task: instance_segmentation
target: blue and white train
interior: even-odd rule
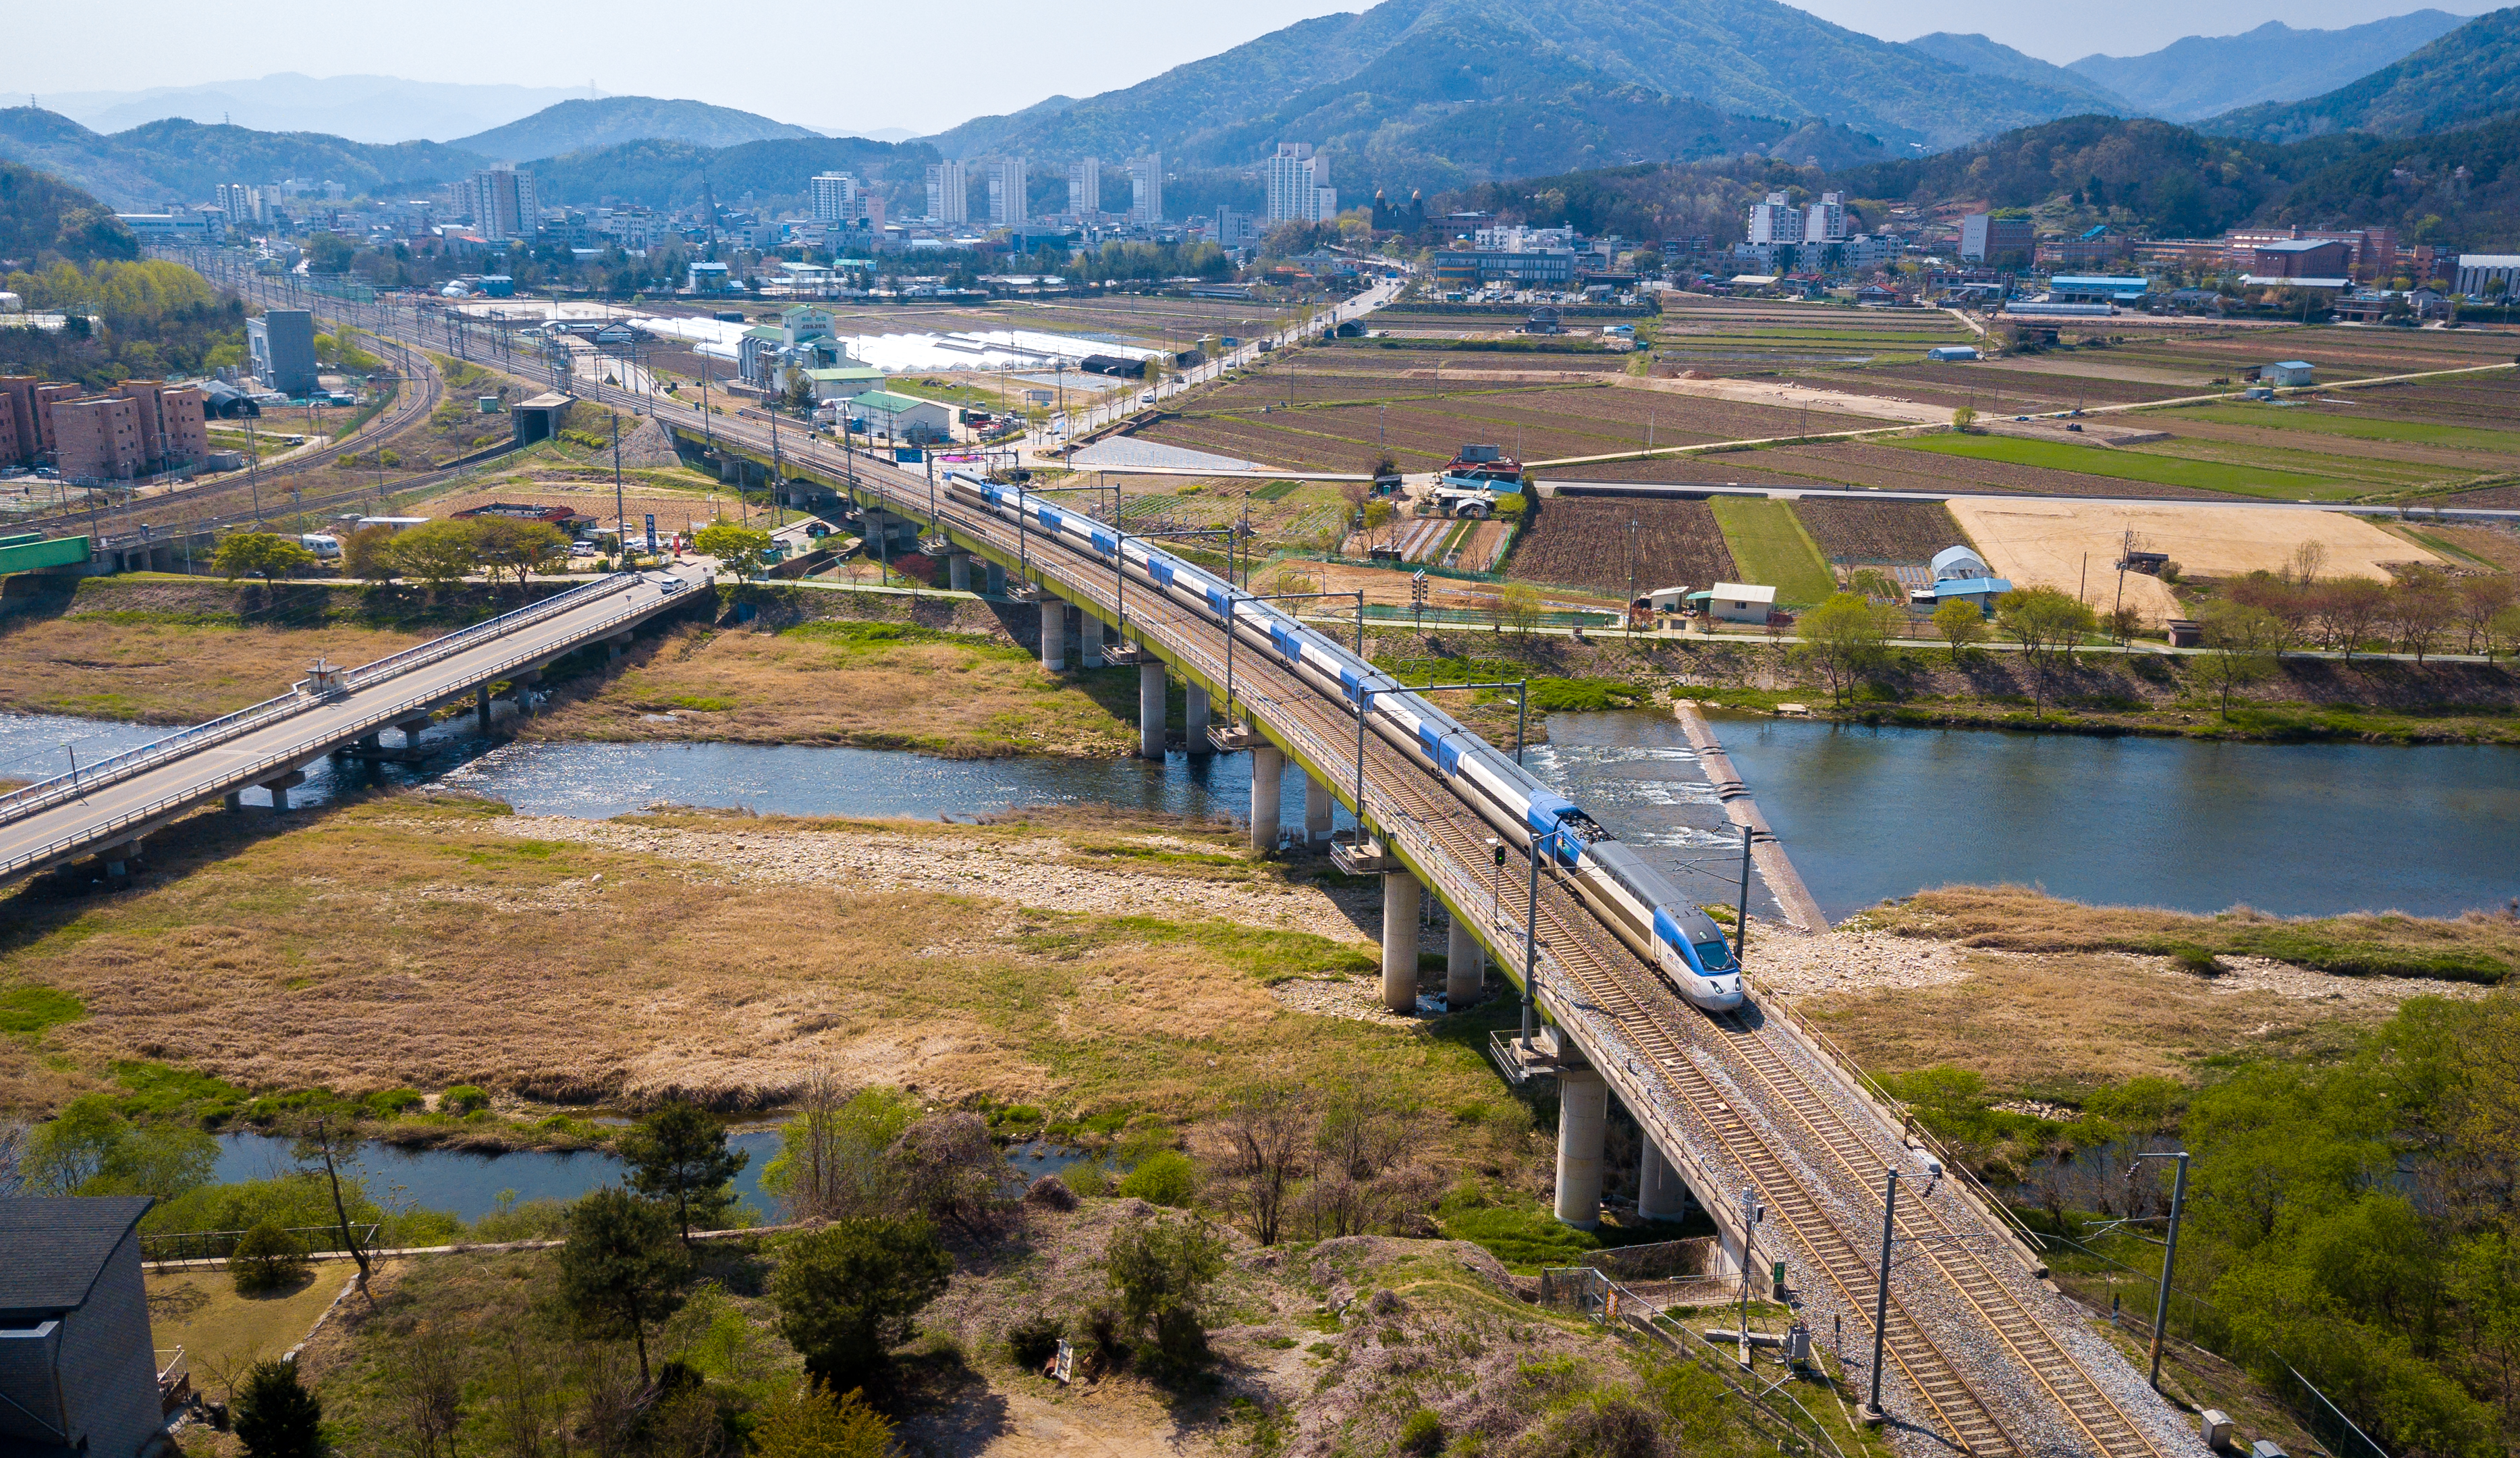
[[[1722,931],[1655,870],[1577,806],[1552,791],[1442,710],[1330,639],[1272,605],[1141,539],[1121,537],[1111,526],[1020,489],[947,471],[947,489],[960,501],[1108,562],[1181,606],[1232,626],[1239,644],[1270,656],[1322,690],[1339,696],[1382,739],[1442,779],[1505,839],[1528,855],[1534,840],[1623,941],[1663,975],[1684,999],[1708,1012],[1732,1009],[1743,1001],[1739,970]]]

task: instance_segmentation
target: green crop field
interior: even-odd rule
[[[1826,600],[1835,590],[1834,577],[1817,546],[1794,516],[1787,502],[1764,498],[1717,496],[1709,503],[1744,582],[1775,586],[1779,605],[1811,606]]]
[[[1945,434],[1882,442],[1893,447],[1998,463],[2256,496],[2338,500],[2364,493],[2361,483],[2287,472],[2263,470],[2132,449],[2078,445],[2002,436]]]
[[[2232,405],[2205,407],[2180,412],[2184,416],[2220,423],[2336,435],[2355,439],[2511,452],[2520,456],[2520,432],[2318,413],[2297,408]]]

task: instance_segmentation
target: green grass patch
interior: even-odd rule
[[[2220,423],[2324,434],[2368,441],[2408,443],[2520,454],[2520,432],[2329,414],[2296,407],[2234,404],[2198,407],[2182,411],[2182,416]]]
[[[1545,1266],[1566,1266],[1579,1263],[1582,1255],[1602,1248],[1597,1236],[1562,1223],[1538,1205],[1493,1205],[1476,1192],[1457,1190],[1439,1206],[1438,1221],[1445,1238],[1476,1244],[1513,1270],[1528,1273]]]
[[[84,1005],[73,995],[49,986],[26,984],[0,990],[0,1033],[35,1035],[52,1026],[81,1021],[85,1016]]]
[[[1282,499],[1300,488],[1302,483],[1298,481],[1273,481],[1249,493],[1254,500],[1275,501]]]
[[[1822,553],[1784,501],[1763,498],[1721,496],[1709,503],[1744,582],[1775,586],[1779,604],[1813,605],[1825,601],[1835,590],[1834,578]]]
[[[245,1090],[209,1074],[156,1062],[135,1060],[113,1062],[111,1071],[127,1092],[115,1102],[120,1113],[131,1118],[185,1118],[212,1126],[226,1121],[241,1110],[248,1097]]]
[[[1222,922],[1184,923],[1151,917],[1102,918],[1029,912],[1017,944],[1029,954],[1068,961],[1110,947],[1130,944],[1192,945],[1266,985],[1294,979],[1334,975],[1355,976],[1377,970],[1377,957],[1312,934],[1260,929]]]
[[[1559,678],[1534,678],[1531,687],[1531,706],[1545,712],[1587,711],[1633,708],[1647,697],[1647,692],[1639,686],[1622,680],[1597,677]]]
[[[676,707],[701,711],[725,711],[735,707],[735,700],[720,697],[683,695],[670,698],[668,702]]]
[[[2322,499],[2349,497],[2362,492],[2361,484],[2295,473],[2262,470],[2131,449],[2070,444],[2006,436],[1951,433],[1882,441],[1891,447],[1995,463],[2257,496]]]

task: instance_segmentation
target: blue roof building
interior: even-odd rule
[[[2082,300],[2117,303],[2140,303],[2149,293],[2150,281],[2144,277],[2056,275],[2049,279],[2049,296],[2056,301]]]

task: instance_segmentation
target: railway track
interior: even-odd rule
[[[1870,1143],[1777,1046],[1773,1030],[1738,1017],[1712,1021],[1684,1006],[1565,887],[1551,879],[1535,909],[1534,940],[1544,953],[1542,998],[1611,1030],[1642,1059],[1625,1067],[1762,1194],[1804,1264],[1868,1332],[1877,1292],[1872,1229],[1850,1229],[1853,1210],[1879,1207],[1868,1182],[1886,1161],[1902,1157]],[[2168,1458],[1988,1263],[1985,1248],[2004,1235],[1916,1200],[1899,1224],[1943,1282],[2081,1438],[2094,1458]],[[1889,1362],[1919,1406],[1912,1415],[1949,1445],[1977,1458],[2045,1458],[2059,1446],[2028,1436],[1983,1387],[1995,1374],[1972,1374],[1916,1317],[1912,1287],[1893,1287],[1883,1338]],[[1462,910],[1476,912],[1475,888],[1488,871],[1490,827],[1376,736],[1364,741],[1368,812],[1387,833],[1415,834]],[[1256,651],[1234,654],[1232,698],[1301,744],[1312,761],[1352,786],[1358,762],[1353,720]],[[1034,575],[1056,574],[1058,593],[1116,615],[1116,595],[1105,566],[1065,549],[1047,561],[1011,524],[940,500],[939,517],[962,533],[1029,562]],[[1225,639],[1218,625],[1151,593],[1130,596],[1128,619],[1216,682],[1227,681]],[[928,516],[928,483],[870,459],[862,466],[806,438],[788,449],[787,458],[874,488],[896,510]],[[1487,917],[1490,945],[1510,947],[1525,932],[1498,898]],[[1774,1117],[1764,1130],[1718,1073],[1748,1089]],[[1808,1135],[1808,1166],[1777,1147],[1791,1125]],[[747,427],[720,421],[719,429],[742,439]]]
[[[2166,1458],[2037,1316],[2014,1299],[1989,1264],[1981,1247],[1985,1232],[1957,1229],[1929,1201],[1912,1201],[1897,1226],[1941,1273],[2096,1449],[2112,1458]],[[1840,1116],[1833,1101],[1821,1096],[1762,1032],[1736,1012],[1713,1020],[1728,1036],[1727,1049],[1736,1054],[1851,1178],[1861,1182],[1868,1166],[1878,1167],[1886,1158]]]

